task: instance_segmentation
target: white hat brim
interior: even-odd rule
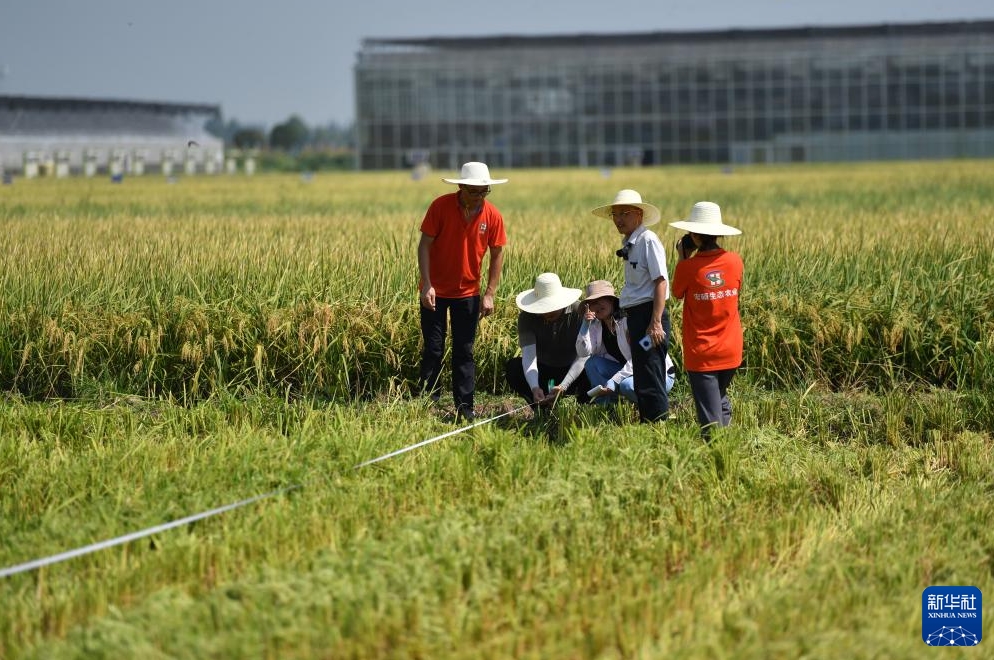
[[[582,293],[581,289],[575,289],[563,287],[556,294],[542,298],[536,297],[534,289],[527,290],[517,295],[516,302],[519,309],[528,313],[543,314],[566,308],[579,299]]]
[[[698,234],[716,236],[728,236],[739,235],[743,232],[736,228],[725,224],[684,221],[669,222],[669,225],[675,228]]]
[[[460,185],[480,186],[497,185],[508,182],[509,179],[455,179],[443,178],[442,180],[448,183]]]
[[[634,206],[643,209],[643,217],[642,224],[647,226],[655,224],[661,220],[661,213],[659,209],[652,204],[644,203],[613,203],[607,205],[601,206],[594,209],[590,212],[595,216],[605,218],[612,218],[611,211],[614,206]]]

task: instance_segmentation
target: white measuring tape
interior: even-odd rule
[[[251,504],[255,502],[302,488],[299,483],[189,516],[120,536],[56,554],[0,569],[0,578],[36,569],[116,546],[146,537]],[[528,404],[514,410],[468,425],[447,433],[417,443],[356,465],[353,470],[376,463],[462,432],[469,429],[486,424],[529,407],[534,404]]]
[[[0,570],[0,578],[31,570],[122,544],[206,518],[302,487],[298,485],[294,485],[206,511],[142,530],[39,559],[34,560]]]
[[[407,452],[420,447],[457,434],[469,429],[489,423],[495,420],[525,409],[530,407],[535,404],[527,404],[516,409],[501,414],[466,426],[441,435],[409,446],[356,465],[353,469],[358,469]]]

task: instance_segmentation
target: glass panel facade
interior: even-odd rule
[[[427,154],[432,166],[454,169],[467,160],[484,159],[495,167],[801,161],[994,156],[994,21],[986,22],[716,33],[666,33],[569,37],[502,37],[471,39],[366,40],[354,70],[360,167],[367,170],[409,167],[412,153]]]

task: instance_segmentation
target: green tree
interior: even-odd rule
[[[244,127],[235,132],[231,139],[231,143],[238,149],[250,149],[263,147],[265,143],[265,134],[263,130],[258,128]]]
[[[289,119],[282,123],[274,126],[270,133],[269,140],[269,144],[271,148],[290,152],[297,151],[307,143],[310,134],[310,130],[301,118],[296,115],[292,115]]]
[[[354,124],[342,125],[335,122],[331,122],[324,126],[315,127],[312,131],[310,142],[311,146],[318,148],[332,148],[337,149],[350,148],[354,148],[355,144],[355,135]]]

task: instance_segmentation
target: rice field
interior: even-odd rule
[[[921,640],[921,591],[929,585],[973,585],[994,594],[992,430],[994,426],[994,165],[984,161],[738,168],[691,168],[493,172],[512,180],[490,196],[505,216],[509,239],[496,313],[482,323],[477,345],[479,413],[486,418],[520,406],[502,386],[502,363],[516,352],[514,295],[549,270],[576,288],[595,278],[621,283],[614,226],[588,214],[623,188],[635,188],[664,212],[657,231],[668,246],[679,236],[664,223],[684,216],[696,200],[713,200],[745,235],[725,241],[747,264],[742,306],[747,358],[733,387],[734,425],[706,446],[699,439],[685,381],[672,392],[674,420],[655,428],[639,427],[627,406],[605,411],[563,402],[552,419],[536,420],[522,411],[374,466],[353,469],[365,460],[453,430],[451,404],[434,406],[408,396],[419,356],[416,249],[420,220],[431,199],[453,188],[434,176],[415,182],[404,172],[232,178],[19,181],[0,189],[0,569],[295,484],[301,488],[204,521],[0,581],[0,658],[236,657],[294,658],[465,657],[671,658],[922,657],[932,653]]]

